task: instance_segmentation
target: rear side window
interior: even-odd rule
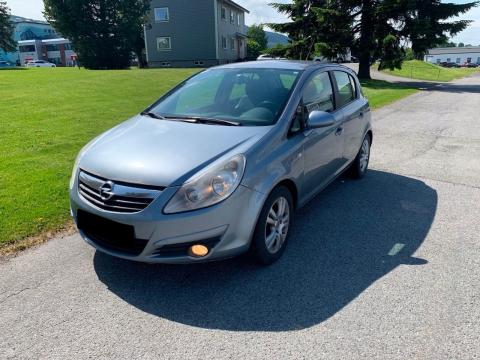
[[[338,107],[340,108],[348,104],[356,99],[356,94],[357,92],[355,82],[352,76],[351,76],[345,72],[341,71],[334,71],[334,76],[337,86],[339,94],[339,101]]]
[[[303,98],[303,103],[309,113],[316,110],[330,112],[334,111],[335,108],[334,103],[334,99],[332,85],[329,76],[327,72],[321,72],[313,77],[307,84],[304,89]]]

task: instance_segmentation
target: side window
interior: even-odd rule
[[[294,134],[299,132],[303,129],[306,118],[310,112],[317,110],[320,111],[332,112],[335,110],[334,97],[334,93],[328,72],[320,72],[307,82],[304,88],[302,101],[304,106],[304,112],[300,107],[291,126],[290,134]]]
[[[331,83],[330,78],[327,72],[323,72],[314,76],[306,85],[304,89],[303,96],[303,103],[309,113],[316,110],[330,112],[334,111],[335,107],[334,102],[333,89]]]
[[[340,108],[346,105],[356,99],[356,89],[355,82],[351,76],[345,72],[341,71],[335,71],[334,76],[337,86],[339,94],[339,102],[338,107]]]

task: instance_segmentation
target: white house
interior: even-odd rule
[[[19,55],[19,60],[22,65],[29,61],[36,60],[45,60],[54,63],[58,66],[73,66],[76,55],[69,40],[62,38],[55,39],[33,40],[18,41]]]
[[[450,62],[459,64],[472,63],[480,64],[480,45],[475,47],[460,47],[438,48],[430,49],[425,57],[425,61],[436,64],[439,64],[445,62]]]

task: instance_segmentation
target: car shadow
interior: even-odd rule
[[[308,328],[326,320],[338,312],[376,281],[400,265],[424,265],[428,261],[412,257],[427,236],[435,215],[437,206],[437,192],[421,181],[381,171],[370,171],[362,181],[338,180],[298,212],[289,245],[282,259],[268,268],[257,266],[244,257],[213,263],[180,266],[148,265],[114,258],[97,251],[94,257],[94,267],[99,279],[116,295],[133,306],[155,316],[196,327],[237,331],[284,331]]]

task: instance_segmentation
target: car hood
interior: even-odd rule
[[[108,131],[92,141],[82,152],[79,159],[79,167],[83,170],[104,178],[117,181],[154,186],[179,186],[195,173],[220,157],[229,153],[233,156],[242,153],[269,131],[272,127],[245,127],[208,125],[155,119],[139,115]]]

